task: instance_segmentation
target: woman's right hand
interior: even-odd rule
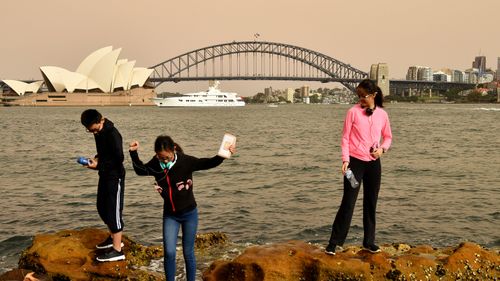
[[[161,194],[162,192],[163,191],[161,186],[159,186],[156,182],[152,184],[154,185],[154,187],[157,192]]]
[[[139,147],[139,142],[134,140],[135,141],[130,142],[129,147],[129,151],[137,151]]]
[[[342,174],[344,175],[348,168],[349,164],[349,163],[348,161],[344,161],[342,167]]]

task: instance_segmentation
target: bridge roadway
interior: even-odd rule
[[[151,78],[147,80],[155,84],[159,84],[159,82],[172,82],[176,83],[186,81],[199,81],[218,80],[222,81],[227,80],[264,80],[287,81],[305,81],[327,83],[339,82],[340,83],[359,83],[362,79],[325,78],[319,77],[276,77],[254,76],[212,76],[208,77],[179,77]],[[401,80],[390,80],[390,85],[391,93],[412,89],[413,90],[422,90],[445,91],[451,89],[457,89],[461,90],[474,89],[477,85],[468,83],[449,82],[427,81]],[[4,82],[0,80],[0,92],[2,92],[8,88]],[[22,82],[30,83],[36,80],[25,80]]]

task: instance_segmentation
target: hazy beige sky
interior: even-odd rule
[[[2,37],[0,45],[0,79],[41,79],[39,67],[45,65],[59,66],[74,71],[81,61],[94,50],[109,45],[123,49],[120,57],[137,61],[136,66],[148,67],[191,50],[226,42],[252,40],[255,33],[261,34],[259,40],[291,44],[323,53],[367,72],[372,63],[383,62],[389,63],[390,78],[404,78],[409,65],[422,65],[438,69],[446,67],[464,70],[470,68],[474,57],[480,54],[487,56],[487,66],[497,70],[497,59],[500,55],[500,0],[465,1],[461,0],[307,0],[254,0],[250,1],[228,0],[185,0],[181,1],[147,0],[137,1],[125,0],[1,0],[0,24]],[[237,82],[222,81],[221,85],[224,90],[238,90],[244,95],[253,94],[265,86],[271,86],[275,88],[300,86],[302,82],[245,81]],[[166,90],[178,91],[201,90],[206,88],[207,82],[164,85]],[[334,87],[318,83],[318,87]]]

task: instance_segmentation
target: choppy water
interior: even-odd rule
[[[215,169],[195,174],[195,191],[200,213],[199,232],[224,231],[234,241],[242,245],[249,243],[257,244],[298,239],[324,244],[329,237],[331,224],[342,197],[340,146],[340,136],[347,105],[285,105],[274,108],[258,105],[250,105],[243,108],[220,108],[170,109],[151,107],[104,107],[98,109],[117,125],[126,143],[137,138],[141,143],[140,155],[147,160],[153,155],[153,141],[158,134],[169,134],[182,146],[187,154],[202,157],[214,156],[225,131],[238,136],[238,153]],[[454,245],[463,240],[473,241],[487,247],[500,247],[500,190],[500,105],[438,105],[390,104],[386,108],[390,115],[394,138],[392,150],[382,159],[383,177],[378,206],[377,242],[381,244],[397,242],[438,246]],[[90,156],[95,154],[94,140],[79,123],[79,117],[84,108],[2,108],[0,112],[0,134],[2,142],[0,156],[0,273],[16,266],[19,253],[31,243],[31,237],[38,233],[85,227],[103,227],[95,208],[97,174],[78,165],[75,161],[76,156]],[[162,200],[151,186],[152,179],[135,176],[126,151],[125,234],[145,244],[161,244]],[[360,244],[362,240],[361,193],[347,243]]]

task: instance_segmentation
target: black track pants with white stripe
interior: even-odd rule
[[[116,233],[122,231],[124,225],[122,216],[125,184],[125,177],[101,177],[99,179],[97,195],[97,208],[99,215],[112,233]]]

